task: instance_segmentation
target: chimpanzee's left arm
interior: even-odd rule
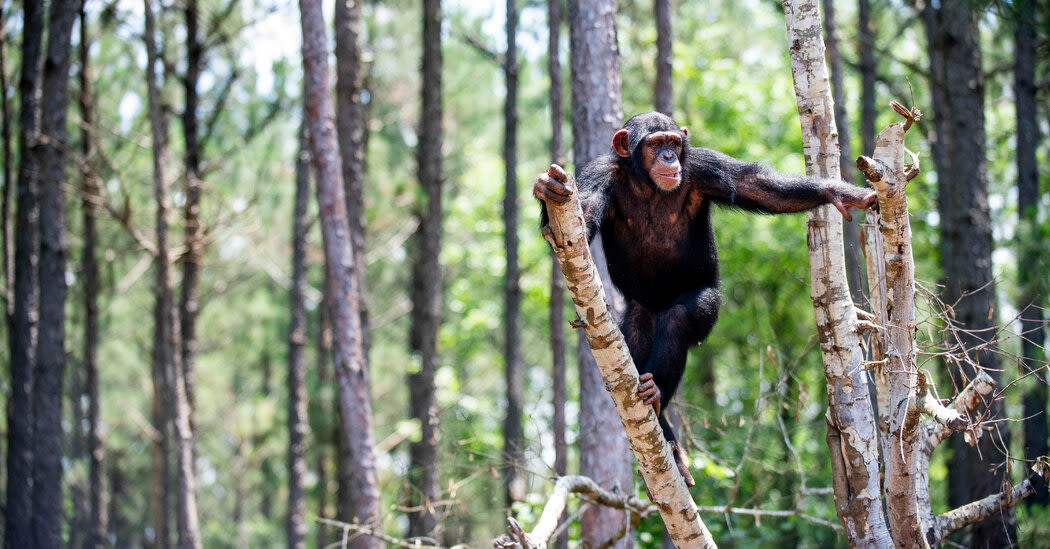
[[[858,187],[841,181],[805,176],[795,176],[779,173],[761,164],[742,162],[720,152],[702,148],[691,148],[686,156],[687,165],[683,174],[700,188],[704,195],[720,203],[750,211],[766,213],[790,213],[803,211],[825,204],[833,204],[848,219],[852,219],[848,211],[852,208],[866,209],[876,201],[876,193],[870,189]]]

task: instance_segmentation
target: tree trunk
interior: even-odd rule
[[[827,60],[829,65],[836,126],[839,132],[838,140],[840,149],[840,178],[849,182],[855,181],[856,173],[853,167],[853,157],[850,135],[850,128],[846,106],[844,71],[835,15],[835,0],[822,0],[824,11],[824,28],[826,36]],[[860,248],[860,232],[864,217],[863,212],[853,211],[853,221],[843,220],[843,229],[846,257],[847,280],[854,303],[863,303],[864,290],[863,286],[864,278],[862,270],[863,261]]]
[[[62,442],[63,438],[62,415],[63,380],[65,365],[65,338],[66,266],[68,249],[65,224],[65,152],[68,139],[66,124],[68,97],[72,24],[80,10],[76,0],[54,0],[50,6],[47,53],[44,64],[40,109],[41,142],[37,144],[40,163],[40,256],[39,273],[40,305],[35,376],[33,386],[34,454],[33,465],[33,502],[32,517],[34,545],[41,548],[59,548],[62,543],[63,507],[62,492]]]
[[[1,25],[0,30],[0,90],[4,90],[0,102],[0,116],[3,120],[0,127],[0,148],[2,148],[3,178],[3,189],[0,201],[0,249],[2,255],[3,283],[2,290],[5,312],[5,320],[9,319],[14,307],[13,298],[14,268],[10,232],[12,227],[10,218],[12,193],[14,189],[14,180],[12,174],[11,136],[13,123],[6,91],[8,87],[7,70],[7,45],[9,41],[6,25]],[[6,21],[4,9],[5,5],[0,7],[0,21]]]
[[[185,0],[185,13],[187,50],[186,55],[186,72],[183,80],[185,97],[182,124],[185,145],[184,220],[186,251],[182,258],[182,278],[179,309],[182,380],[186,392],[188,420],[192,455],[196,457],[195,424],[196,357],[198,345],[196,329],[200,295],[199,286],[204,253],[204,235],[200,220],[201,180],[201,150],[198,127],[198,95],[197,88],[203,64],[203,49],[198,31],[199,17],[197,0]]]
[[[441,286],[440,257],[442,225],[442,99],[441,4],[440,0],[425,0],[423,10],[422,110],[417,158],[418,177],[427,202],[421,210],[412,286],[413,301],[411,347],[420,358],[419,371],[409,375],[411,416],[420,422],[421,438],[410,446],[410,485],[419,492],[412,502],[421,509],[410,514],[409,536],[435,536],[440,533],[441,513],[433,505],[440,497],[437,449],[440,434],[438,412],[435,401],[435,377],[438,364],[437,343],[441,304]]]
[[[31,524],[32,510],[33,427],[32,390],[35,361],[38,290],[38,261],[39,245],[37,172],[40,165],[35,154],[39,119],[38,100],[41,52],[44,29],[44,5],[38,2],[25,2],[23,16],[22,66],[19,87],[20,105],[19,126],[19,173],[15,235],[13,312],[8,318],[8,334],[10,351],[11,391],[8,415],[7,454],[7,495],[5,511],[5,546],[10,547],[32,547],[33,543]]]
[[[326,280],[330,287],[329,305],[333,328],[334,354],[343,433],[342,442],[354,465],[350,489],[352,507],[351,518],[380,530],[379,497],[375,460],[369,383],[362,344],[356,269],[364,267],[355,264],[352,243],[349,237],[345,194],[341,179],[341,166],[335,132],[335,112],[328,75],[326,36],[321,6],[318,0],[300,0],[305,85],[311,147],[316,172],[317,194],[326,262]],[[356,549],[381,546],[373,537],[361,536],[352,541],[350,546]]]
[[[1045,368],[1045,356],[1041,351],[1045,342],[1045,324],[1042,310],[1039,306],[1039,274],[1047,271],[1043,242],[1039,235],[1039,177],[1036,153],[1040,141],[1035,79],[1035,62],[1037,58],[1037,41],[1034,24],[1035,18],[1034,1],[1020,0],[1015,3],[1015,24],[1014,29],[1015,51],[1014,85],[1017,131],[1018,209],[1020,220],[1018,235],[1018,266],[1020,293],[1018,308],[1021,312],[1022,354],[1022,375],[1044,366],[1043,372],[1034,375],[1022,397],[1024,409],[1024,458],[1030,460],[1050,454],[1048,442],[1047,398],[1050,379]],[[1028,505],[1046,506],[1050,504],[1046,483],[1036,482],[1036,495],[1028,499]]]
[[[876,67],[874,52],[874,24],[871,18],[871,11],[870,0],[858,0],[858,41],[859,69],[861,77],[861,114],[860,127],[863,152],[874,151],[876,134],[875,126],[876,120],[875,95]]]
[[[356,263],[362,267],[356,271],[359,291],[362,339],[367,369],[370,344],[369,312],[367,295],[365,250],[365,166],[368,136],[368,109],[363,100],[365,75],[363,68],[362,47],[363,34],[362,11],[363,2],[359,0],[336,0],[334,17],[336,46],[335,45],[336,62],[337,128],[351,237]]]
[[[671,0],[654,0],[654,8],[656,19],[657,43],[656,74],[654,89],[655,109],[660,112],[673,117],[673,54],[672,50],[673,34],[671,6]]]
[[[145,28],[144,38],[147,51],[147,83],[149,99],[149,112],[153,143],[154,196],[157,206],[156,306],[155,351],[155,392],[159,384],[166,391],[169,404],[155,420],[156,431],[166,430],[166,410],[172,414],[170,421],[174,426],[176,458],[176,521],[179,549],[201,548],[196,501],[196,479],[193,458],[192,434],[190,430],[187,399],[179,349],[179,329],[178,312],[175,308],[170,273],[171,268],[168,256],[167,230],[169,207],[167,203],[164,163],[167,143],[166,126],[161,110],[156,71],[158,58],[153,7],[150,0],[144,0]],[[162,519],[155,508],[153,517],[163,528],[158,531],[158,546],[165,546],[168,540],[166,532],[167,525],[166,512]],[[166,475],[159,479],[155,469],[154,504],[163,497]],[[155,449],[155,459],[167,460],[167,444]],[[157,383],[157,375],[169,382]],[[168,467],[159,467],[163,471]]]
[[[86,373],[86,391],[89,401],[88,418],[88,451],[89,455],[88,504],[89,515],[84,547],[99,548],[106,546],[106,518],[103,499],[103,462],[104,452],[100,408],[98,351],[99,327],[98,295],[100,291],[98,262],[96,252],[96,213],[101,194],[100,183],[95,171],[94,128],[94,99],[89,71],[89,55],[90,41],[85,10],[82,3],[80,13],[80,33],[79,48],[80,70],[80,107],[83,126],[82,139],[82,198],[81,202],[83,225],[82,271],[85,315],[84,320],[83,367]]]
[[[953,351],[967,354],[972,363],[948,367],[955,391],[959,390],[982,369],[998,384],[1000,367],[994,347],[986,345],[994,337],[995,317],[995,299],[991,255],[993,247],[987,195],[984,109],[984,80],[979,43],[978,12],[965,3],[949,2],[936,9],[927,5],[925,14],[934,82],[934,111],[938,136],[933,148],[939,174],[938,205],[941,222],[941,262],[945,280],[944,302],[953,306],[955,323],[965,331],[957,333],[961,347]],[[992,469],[1006,459],[1000,449],[1009,445],[1009,434],[1004,423],[994,423],[998,434],[981,438],[977,448],[966,445],[960,435],[948,440],[953,452],[948,462],[949,504],[953,508],[1000,491],[1003,478]],[[1004,547],[1017,538],[1014,513],[1009,510],[974,525],[970,544],[976,547]],[[992,404],[989,420],[1002,417],[1000,400]]]
[[[566,347],[564,310],[565,292],[565,282],[556,255],[551,251],[552,264],[550,294],[550,325],[552,353],[553,415],[553,430],[555,455],[554,472],[559,477],[567,475],[568,449],[566,439]],[[550,145],[551,162],[564,165],[564,146],[562,128],[563,117],[562,80],[560,54],[560,40],[562,20],[562,0],[548,0],[549,29],[548,52],[548,72],[551,84],[549,94],[552,131]],[[568,549],[568,530],[564,529],[555,539],[553,545],[554,549]],[[559,518],[559,524],[568,520],[567,509]]]
[[[506,26],[507,50],[503,65],[506,83],[506,98],[504,108],[504,138],[505,188],[503,205],[504,221],[504,243],[506,252],[504,332],[505,344],[505,372],[507,408],[503,426],[504,444],[503,456],[504,463],[505,501],[509,509],[515,501],[523,501],[527,491],[527,479],[519,468],[524,466],[525,441],[523,428],[524,374],[520,348],[521,310],[520,268],[518,258],[518,241],[517,158],[517,112],[518,76],[516,31],[517,25],[517,10],[515,0],[506,0]]]
[[[616,20],[617,6],[614,0],[570,0],[569,5],[574,153],[577,170],[609,149],[612,136],[622,123],[620,72],[618,54]],[[580,371],[580,411],[579,424],[580,474],[591,478],[605,488],[627,493],[633,482],[632,466],[628,443],[619,424],[612,401],[608,396],[598,368],[581,332],[578,355]],[[604,543],[621,530],[625,515],[622,511],[590,505],[581,516],[581,533],[583,542],[594,546]],[[613,304],[614,315],[623,309],[622,298],[614,292],[608,273],[599,235],[591,244],[592,253]],[[632,536],[628,535],[616,544],[617,548],[634,546]]]
[[[834,206],[826,205],[808,213],[808,240],[810,253],[812,296],[816,313],[829,401],[827,442],[830,450],[837,513],[845,528],[848,543],[856,547],[886,547],[890,542],[890,536],[882,511],[876,426],[865,373],[860,365],[862,354],[855,326],[856,315],[846,282],[841,220]],[[797,0],[784,2],[795,88],[801,120],[808,175],[839,178],[838,133],[836,127],[826,65],[817,0]]]
[[[293,246],[292,277],[290,292],[290,311],[288,369],[288,420],[289,436],[288,459],[288,510],[286,522],[287,549],[305,549],[307,524],[303,486],[306,471],[306,437],[309,430],[307,416],[307,399],[305,383],[305,348],[307,337],[307,324],[304,297],[307,270],[306,259],[308,244],[308,223],[307,214],[310,186],[309,172],[310,168],[309,146],[304,112],[304,120],[300,129],[299,152],[296,164],[296,187],[292,242]]]

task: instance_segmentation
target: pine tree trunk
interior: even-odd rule
[[[503,456],[504,463],[505,502],[509,509],[515,502],[524,500],[527,489],[527,479],[518,468],[524,466],[525,444],[523,426],[524,376],[521,353],[520,335],[521,329],[521,307],[520,268],[518,258],[519,239],[517,234],[519,211],[517,192],[517,107],[518,85],[517,44],[517,9],[515,0],[506,0],[506,26],[507,50],[503,64],[506,87],[506,97],[504,107],[504,141],[505,183],[503,207],[504,223],[504,244],[506,252],[504,331],[505,353],[505,373],[507,408],[503,426],[504,444]]]
[[[201,182],[201,152],[198,128],[198,95],[197,88],[203,64],[203,50],[198,31],[199,17],[197,0],[185,0],[186,39],[187,43],[186,62],[186,72],[183,80],[185,97],[185,103],[182,115],[182,125],[185,144],[185,203],[183,215],[186,251],[182,258],[182,278],[179,308],[181,360],[187,403],[189,428],[195,433],[196,354],[198,346],[196,325],[199,309],[199,292],[200,274],[204,258],[204,234],[200,220]],[[195,438],[191,434],[190,443],[196,456]]]
[[[87,507],[89,511],[84,548],[100,548],[106,546],[106,518],[103,499],[103,462],[104,452],[102,428],[100,415],[99,368],[98,359],[99,325],[98,295],[100,291],[99,272],[96,250],[96,215],[98,202],[101,198],[101,187],[95,170],[94,129],[94,99],[89,71],[89,50],[91,41],[86,20],[86,13],[82,4],[80,14],[80,40],[79,48],[80,70],[80,107],[83,126],[82,139],[82,197],[81,204],[83,224],[82,265],[85,316],[84,320],[83,367],[86,373],[86,391],[89,403],[88,416],[88,445],[89,463]]]
[[[167,230],[169,210],[164,172],[164,162],[167,144],[166,125],[162,115],[155,69],[158,59],[153,9],[150,0],[143,0],[146,28],[144,36],[147,52],[147,80],[150,120],[153,142],[154,195],[157,206],[156,306],[155,351],[155,376],[159,375],[168,382],[155,383],[155,392],[160,385],[165,390],[168,404],[154,423],[159,433],[170,422],[174,425],[176,460],[176,523],[179,549],[197,549],[201,547],[196,500],[196,478],[193,459],[192,434],[190,430],[187,398],[179,348],[179,321],[174,302],[168,254]],[[163,498],[166,475],[158,475],[155,469],[154,503]],[[164,529],[158,530],[160,546],[168,544],[166,512],[163,519],[155,508],[154,516]],[[166,444],[155,449],[155,459],[167,460]]]
[[[812,289],[829,399],[827,442],[830,450],[837,513],[844,527],[849,545],[859,547],[886,547],[892,541],[882,511],[876,425],[864,370],[860,365],[862,354],[855,326],[856,315],[846,280],[841,220],[834,207],[827,205],[807,213]],[[800,117],[808,174],[829,178],[839,178],[838,138],[821,31],[819,7],[816,0],[784,1],[794,83]]]
[[[66,266],[68,250],[65,223],[65,153],[67,141],[66,116],[69,99],[70,50],[72,25],[79,11],[79,4],[74,0],[56,0],[51,3],[48,28],[48,43],[43,72],[40,127],[43,140],[37,144],[40,163],[40,262],[39,266],[40,304],[36,365],[33,387],[34,454],[33,467],[33,502],[32,517],[34,545],[40,548],[59,548],[62,543],[63,506],[62,493],[62,442],[63,438],[62,415],[63,380],[65,367],[65,340]]]
[[[609,149],[611,136],[622,124],[620,71],[618,55],[616,20],[617,6],[614,0],[570,0],[569,7],[574,153],[577,170]],[[591,352],[581,332],[578,355],[580,368],[580,416],[579,420],[580,474],[592,478],[605,489],[629,490],[633,481],[632,463],[628,443]],[[589,506],[581,516],[582,542],[594,545],[602,544],[619,531],[625,517],[623,512],[598,506]],[[613,291],[599,235],[591,244],[591,251],[613,306],[614,315],[618,316],[623,310],[622,298]],[[633,537],[628,535],[615,544],[616,548],[633,547]]]
[[[34,145],[38,138],[39,111],[36,92],[39,88],[41,53],[44,30],[44,5],[39,2],[25,2],[23,16],[22,66],[19,87],[20,106],[19,125],[19,169],[15,234],[13,310],[8,319],[8,333],[10,353],[11,390],[7,438],[7,485],[5,515],[5,546],[10,547],[30,547],[33,543],[31,526],[32,506],[33,428],[32,389],[35,360],[38,293],[38,257],[39,250],[37,158]]]
[[[365,166],[368,137],[368,109],[363,100],[365,81],[362,53],[363,44],[362,0],[335,0],[336,73],[337,127],[347,205],[347,210],[356,264],[363,266],[356,272],[359,291],[362,338],[367,368],[371,337],[370,335],[365,260]]]
[[[938,8],[927,6],[925,15],[933,76],[935,125],[938,138],[932,147],[939,176],[938,207],[940,215],[941,259],[945,288],[942,300],[952,306],[956,323],[965,331],[957,333],[960,343],[975,364],[948,367],[948,373],[957,392],[982,369],[998,384],[1000,366],[994,347],[986,345],[994,335],[996,308],[991,256],[993,245],[987,194],[984,107],[984,79],[979,42],[978,12],[965,3],[949,2]],[[994,423],[998,433],[981,438],[976,448],[966,444],[958,434],[948,441],[952,452],[948,462],[948,506],[957,507],[1001,490],[1002,476],[991,469],[1005,460],[1001,447],[1009,447],[1009,433],[1004,423]],[[1016,539],[1016,520],[1011,509],[975,524],[971,531],[973,546],[1004,547]],[[1002,401],[995,401],[987,420],[1002,417]]]
[[[437,342],[441,303],[440,249],[442,228],[442,101],[441,96],[443,59],[441,49],[441,28],[442,12],[440,0],[425,0],[423,8],[422,110],[417,158],[418,177],[427,201],[421,211],[413,276],[412,349],[420,355],[420,370],[409,377],[411,415],[421,423],[421,439],[410,446],[410,482],[420,495],[414,503],[423,507],[410,515],[409,536],[434,535],[438,533],[441,521],[440,511],[431,504],[439,499],[440,491],[437,463],[437,447],[440,435],[435,397],[435,376],[438,363]]]
[[[350,488],[351,517],[379,531],[379,494],[375,462],[369,382],[362,343],[356,269],[364,268],[354,262],[353,246],[349,236],[345,192],[342,184],[341,167],[335,131],[335,112],[328,75],[326,35],[321,7],[318,0],[299,0],[302,22],[304,73],[311,148],[316,172],[317,194],[326,262],[326,281],[330,289],[329,304],[333,328],[335,367],[343,432],[342,443],[354,465]],[[359,536],[349,544],[353,549],[379,547],[381,542],[367,536]]]
[[[299,152],[296,164],[296,185],[292,245],[293,243],[292,278],[290,292],[290,312],[288,368],[288,420],[289,436],[288,459],[288,510],[286,522],[287,549],[306,549],[306,512],[304,490],[304,478],[306,474],[306,437],[308,433],[305,352],[307,337],[307,324],[304,294],[307,267],[306,263],[308,223],[307,214],[310,186],[309,172],[310,168],[309,146],[304,113],[304,120],[300,129]]]
[[[654,0],[654,10],[656,19],[657,41],[656,76],[654,88],[655,110],[673,117],[673,56],[672,52],[673,34],[671,7],[671,0]]]
[[[551,253],[552,263],[550,295],[550,325],[552,353],[553,415],[553,431],[555,456],[554,471],[559,477],[567,474],[568,447],[566,440],[566,345],[564,312],[565,292],[565,281],[553,249]],[[548,0],[548,72],[551,84],[549,94],[552,133],[550,145],[551,162],[564,166],[564,148],[562,126],[564,114],[560,51],[560,42],[562,19],[562,0]],[[566,528],[555,539],[553,545],[554,549],[566,549],[568,545],[568,532]],[[560,524],[568,521],[568,513],[566,509],[559,519]]]
[[[1015,83],[1014,88],[1017,128],[1018,210],[1020,217],[1020,226],[1018,232],[1018,266],[1020,293],[1018,308],[1021,312],[1022,354],[1022,375],[1043,366],[1043,371],[1033,376],[1022,398],[1024,409],[1024,458],[1030,460],[1050,454],[1048,439],[1047,401],[1050,378],[1045,368],[1047,356],[1041,351],[1045,341],[1045,326],[1042,310],[1039,306],[1038,278],[1047,267],[1043,242],[1038,233],[1039,205],[1039,177],[1036,153],[1040,140],[1038,123],[1037,90],[1035,83],[1035,64],[1037,57],[1037,40],[1034,25],[1034,1],[1020,0],[1015,3]],[[1037,487],[1035,495],[1026,500],[1029,506],[1050,506],[1050,499],[1045,482],[1035,475]]]

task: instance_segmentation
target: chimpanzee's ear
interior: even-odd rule
[[[614,150],[618,156],[626,158],[630,156],[630,144],[627,130],[621,129],[614,134],[612,142]]]
[[[688,137],[688,131],[687,127],[681,127],[680,129],[684,136]]]

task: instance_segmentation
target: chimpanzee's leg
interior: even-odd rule
[[[632,357],[637,367],[640,368],[647,363],[653,340],[654,314],[634,300],[629,300],[622,320],[620,324],[620,328]]]

